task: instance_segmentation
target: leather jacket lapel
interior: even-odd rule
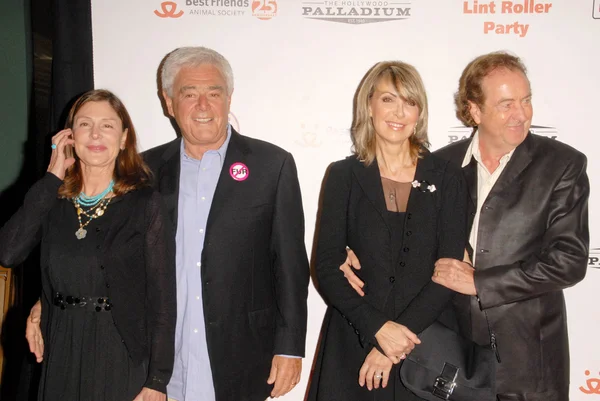
[[[526,139],[516,149],[508,163],[490,192],[487,199],[491,199],[504,191],[509,186],[510,186],[526,167],[531,163],[532,159],[530,149],[532,138],[529,134]]]

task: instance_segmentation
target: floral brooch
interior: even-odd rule
[[[436,191],[436,188],[434,184],[430,184],[428,181],[424,180],[419,181],[415,179],[412,183],[412,187],[420,191],[421,192],[432,192]]]

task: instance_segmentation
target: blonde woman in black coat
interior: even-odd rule
[[[462,259],[467,238],[466,225],[467,189],[460,169],[428,152],[427,124],[428,114],[426,91],[416,68],[404,62],[378,62],[363,78],[355,98],[355,112],[352,130],[354,155],[331,165],[326,180],[322,199],[320,224],[317,231],[316,268],[319,288],[329,306],[324,321],[322,337],[307,399],[314,401],[349,400],[420,400],[402,385],[398,374],[399,364],[420,341],[417,335],[437,319],[453,323],[450,303],[454,292],[431,281],[435,261],[442,257]],[[346,260],[346,246],[354,250],[361,263],[360,278],[368,284],[363,298],[352,288],[338,267]]]

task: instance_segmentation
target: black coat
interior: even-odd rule
[[[90,258],[95,258],[102,270],[106,283],[106,292],[113,305],[112,313],[114,322],[132,360],[137,364],[148,363],[148,377],[144,386],[164,392],[172,373],[174,353],[174,329],[176,321],[175,264],[175,243],[163,201],[158,193],[149,186],[123,195],[121,202],[127,202],[127,208],[109,208],[107,213],[115,213],[108,224],[102,218],[98,219],[97,235],[102,241]],[[52,174],[48,173],[30,189],[21,208],[0,231],[0,264],[11,267],[21,263],[36,245],[41,242],[42,310],[41,330],[45,339],[50,338],[49,325],[54,312],[62,313],[52,303],[54,294],[49,274],[49,261],[53,254],[51,247],[52,237],[57,235],[53,228],[58,226],[62,208],[57,193],[62,181]],[[48,347],[45,347],[44,358],[48,360]],[[100,294],[69,294],[74,295],[104,295]]]
[[[386,321],[396,321],[418,334],[438,318],[443,311],[448,312],[453,292],[431,281],[435,261],[441,257],[463,258],[467,237],[466,223],[467,191],[463,176],[459,168],[426,151],[417,164],[415,180],[435,185],[436,190],[432,192],[411,188],[402,233],[392,233],[390,229],[379,170],[376,162],[367,167],[353,156],[331,165],[324,187],[319,226],[317,232],[316,268],[319,288],[329,307],[325,318],[320,345],[311,384],[309,400],[375,400],[390,401],[395,397],[382,390],[374,390],[373,394],[358,385],[359,369],[376,341],[374,336]],[[363,298],[352,289],[339,269],[346,257],[346,245],[354,250],[361,263],[361,269],[358,274],[366,284],[366,294]],[[390,377],[394,380],[397,370],[395,366]]]
[[[202,292],[208,349],[217,401],[265,400],[273,387],[266,384],[274,354],[304,356],[307,319],[307,303],[309,273],[304,234],[304,217],[300,190],[295,164],[291,154],[269,143],[242,136],[233,130],[209,214],[201,263],[203,285]],[[177,222],[181,138],[145,152],[144,156],[155,176],[155,186],[164,197],[173,223]],[[246,180],[238,182],[231,178],[229,168],[235,162],[243,162],[251,172]]]
[[[562,290],[582,280],[586,273],[589,241],[588,224],[588,206],[589,184],[586,172],[586,159],[583,154],[560,142],[530,133],[523,143],[519,145],[482,206],[478,234],[475,265],[475,283],[480,303],[473,297],[457,297],[458,312],[463,333],[481,344],[489,343],[488,330],[482,310],[487,311],[492,328],[497,334],[498,349],[502,360],[497,369],[498,394],[512,394],[505,399],[524,401],[568,401],[569,383],[569,356],[566,309]],[[470,193],[470,226],[474,217],[477,200],[477,163],[473,160],[464,170]],[[471,140],[463,140],[435,152],[460,167]]]

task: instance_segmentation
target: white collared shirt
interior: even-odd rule
[[[479,142],[479,134],[477,130],[468,148],[462,163],[463,168],[469,164],[473,157],[477,163],[477,203],[476,214],[474,218],[469,239],[469,242],[473,250],[472,264],[475,265],[477,249],[477,240],[480,216],[482,207],[491,190],[514,153],[515,149],[504,155],[500,160],[500,164],[493,173],[490,173],[484,164],[481,157]]]

